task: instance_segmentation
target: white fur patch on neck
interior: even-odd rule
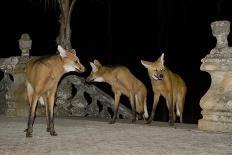
[[[100,77],[98,77],[93,80],[96,82],[104,82],[105,81],[104,78]]]
[[[67,72],[75,71],[75,68],[73,66],[69,65],[64,65],[64,70]]]
[[[152,75],[152,78],[155,80],[159,80],[156,76]]]

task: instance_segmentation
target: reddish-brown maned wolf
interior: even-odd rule
[[[142,113],[146,120],[147,117],[148,119],[147,105],[146,100],[147,102],[147,90],[144,84],[133,75],[129,70],[129,69],[123,66],[114,67],[110,67],[102,66],[100,62],[98,60],[94,60],[94,63],[90,62],[91,68],[92,66],[92,71],[85,81],[89,82],[93,81],[98,82],[105,82],[111,85],[112,89],[114,93],[115,102],[114,115],[110,122],[112,125],[116,121],[119,104],[120,97],[122,94],[128,97],[130,100],[132,111],[133,116],[132,117],[132,122],[135,122],[136,118],[136,112],[138,113],[141,118]]]
[[[168,108],[169,112],[169,125],[174,125],[175,120],[176,118],[175,111],[175,109],[178,117],[179,115],[181,124],[183,121],[183,112],[187,88],[185,83],[183,79],[178,75],[169,70],[164,64],[164,54],[162,54],[156,61],[152,62],[141,60],[141,63],[148,69],[148,73],[150,77],[152,85],[152,87],[154,95],[154,99],[151,117],[149,119],[146,123],[151,123],[155,115],[155,111],[160,97],[160,95],[164,97],[166,101],[166,104]]]
[[[43,103],[46,109],[47,131],[53,136],[57,135],[54,128],[54,115],[53,117],[54,100],[57,87],[59,80],[64,73],[72,71],[85,72],[85,67],[80,63],[79,59],[76,55],[75,49],[64,50],[59,44],[58,46],[59,54],[53,55],[47,57],[43,57],[35,58],[30,59],[26,66],[25,75],[26,73],[26,81],[27,95],[30,108],[29,111],[28,125],[26,130],[26,137],[32,137],[34,118],[35,120],[35,112],[38,99],[42,105]]]

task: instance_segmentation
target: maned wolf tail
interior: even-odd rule
[[[148,116],[147,103],[147,97],[145,97],[144,102],[144,115],[143,115],[145,119],[148,119],[149,115]]]

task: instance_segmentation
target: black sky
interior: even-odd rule
[[[72,31],[72,44],[75,49],[78,50],[78,54],[83,63],[90,71],[89,62],[95,59],[99,59],[103,64],[110,65],[125,65],[140,79],[144,82],[149,90],[151,89],[150,82],[145,69],[140,63],[140,59],[152,61],[159,57],[162,52],[164,52],[166,65],[173,71],[181,75],[186,82],[188,87],[188,93],[186,101],[185,116],[185,121],[195,123],[201,117],[199,103],[200,99],[210,85],[210,77],[207,73],[200,71],[201,60],[215,45],[215,38],[211,35],[210,22],[217,20],[231,20],[232,16],[230,0],[78,0],[73,12],[71,25]],[[0,57],[6,57],[20,55],[17,41],[22,33],[26,32],[30,34],[33,41],[31,55],[41,55],[52,54],[56,52],[56,45],[55,40],[59,30],[58,15],[54,8],[49,8],[45,9],[45,5],[40,3],[41,0],[15,0],[11,1],[2,1],[0,15],[1,23],[1,46]],[[152,105],[152,93],[150,90],[149,95],[148,104]],[[168,119],[158,115],[157,119],[163,120]],[[231,42],[231,34],[229,37],[229,45]],[[85,77],[89,72],[81,76]],[[158,108],[163,109],[161,104]],[[159,110],[165,112],[165,110]]]

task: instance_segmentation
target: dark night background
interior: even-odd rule
[[[156,59],[164,52],[166,66],[183,77],[188,87],[184,113],[184,122],[189,123],[197,123],[197,120],[201,118],[199,102],[202,97],[209,87],[210,83],[210,78],[209,74],[200,70],[201,60],[215,46],[216,40],[211,33],[210,22],[217,20],[231,20],[232,16],[230,0],[129,0],[78,0],[73,11],[71,22],[72,34],[72,46],[78,51],[78,55],[82,63],[87,67],[88,71],[78,76],[86,77],[90,71],[89,61],[99,59],[104,65],[124,65],[128,67],[136,77],[138,77],[147,87],[149,91],[148,96],[148,105],[151,106],[153,101],[153,94],[151,91],[150,79],[148,78],[146,69],[140,64],[140,59],[152,61]],[[1,43],[0,57],[6,57],[20,55],[20,51],[18,48],[18,40],[23,32],[29,33],[33,42],[31,55],[41,55],[54,54],[56,51],[56,38],[59,29],[57,8],[44,5],[40,0],[13,0],[9,1],[2,1],[0,14],[1,24]],[[163,121],[167,121],[168,114],[162,97],[157,110],[158,111],[155,120]],[[110,87],[106,84],[95,84],[112,95],[112,91],[107,91]],[[228,36],[229,45],[232,37]],[[127,98],[123,98],[127,104]]]

